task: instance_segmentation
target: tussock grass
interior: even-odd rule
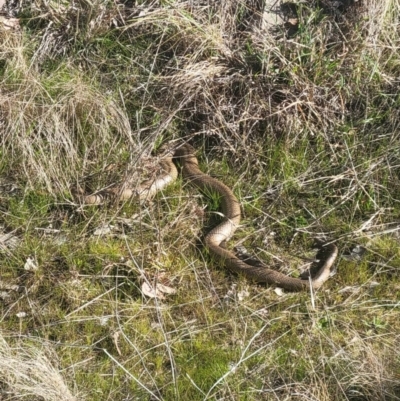
[[[97,0],[73,2],[45,1],[21,2],[17,14],[22,30],[7,30],[0,26],[0,129],[0,245],[2,347],[0,378],[2,399],[74,399],[97,400],[395,400],[400,399],[399,308],[399,109],[398,78],[399,64],[398,0],[302,2],[294,26],[292,20],[271,29],[264,23],[262,2],[240,0],[223,2],[117,2]],[[286,274],[298,275],[315,255],[309,250],[315,240],[335,241],[339,247],[338,273],[317,294],[283,294],[224,271],[200,245],[206,229],[218,218],[216,197],[206,198],[181,179],[145,204],[105,202],[102,206],[77,205],[71,193],[78,185],[93,193],[119,181],[140,182],[157,174],[157,161],[149,154],[167,140],[187,139],[198,149],[202,169],[221,179],[235,191],[243,206],[244,221],[233,242]],[[161,284],[177,291],[160,299],[150,299],[143,294],[142,283],[154,288]],[[21,292],[8,290],[17,283]]]
[[[58,364],[53,362],[58,359],[53,350],[43,343],[43,351],[28,344],[19,343],[15,346],[11,347],[4,338],[1,338],[0,352],[1,356],[0,369],[1,375],[2,397],[6,399],[52,400],[72,401],[77,400],[68,388],[59,369]]]

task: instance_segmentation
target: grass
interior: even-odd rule
[[[398,69],[399,63],[398,0],[344,2],[339,10],[328,6],[334,2],[303,2],[299,10],[299,25],[287,31],[282,24],[269,31],[261,22],[258,2],[124,2],[85,0],[74,2],[21,2],[17,15],[21,29],[7,30],[0,24],[0,127],[0,225],[1,283],[0,399],[43,400],[311,400],[392,401],[400,399],[399,304],[400,290],[398,232],[400,190]],[[71,192],[78,184],[93,192],[127,176],[133,183],[153,177],[158,165],[150,153],[165,141],[186,139],[197,148],[202,169],[231,186],[242,204],[243,222],[230,246],[239,244],[281,272],[297,276],[315,254],[310,250],[315,240],[333,240],[339,246],[338,273],[315,293],[277,293],[273,287],[258,285],[224,270],[200,245],[206,229],[217,218],[218,196],[201,194],[181,179],[144,204],[107,202],[99,206],[77,205]],[[144,295],[143,282],[155,288],[161,284],[177,291],[158,300]],[[367,252],[357,260],[352,249],[362,245]],[[6,289],[13,285],[21,286],[19,292]]]

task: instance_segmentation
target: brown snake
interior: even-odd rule
[[[108,191],[109,194],[116,196],[121,200],[125,200],[135,196],[142,200],[149,198],[175,180],[178,174],[172,159],[178,159],[181,164],[183,177],[202,191],[206,193],[217,193],[221,199],[221,211],[224,217],[222,222],[205,235],[205,243],[212,255],[220,259],[229,270],[243,275],[257,282],[273,284],[291,291],[299,291],[309,288],[318,289],[329,278],[330,270],[334,263],[338,253],[336,245],[330,243],[324,247],[325,258],[321,262],[316,276],[312,279],[293,278],[263,265],[251,265],[240,259],[231,251],[224,248],[225,242],[229,240],[240,224],[241,216],[240,203],[229,187],[218,180],[202,172],[199,167],[194,148],[188,144],[182,144],[169,149],[167,156],[163,160],[163,167],[166,173],[152,181],[146,181],[136,190],[128,188],[114,188]],[[84,196],[81,200],[87,204],[96,204],[101,200],[102,194]]]

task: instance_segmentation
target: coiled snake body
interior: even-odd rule
[[[218,180],[202,172],[199,167],[194,148],[188,144],[183,144],[170,149],[163,162],[166,173],[152,181],[145,182],[135,191],[129,188],[113,189],[112,193],[118,196],[121,201],[135,195],[142,200],[150,197],[176,179],[178,173],[172,159],[179,159],[182,166],[182,173],[183,177],[202,191],[206,193],[214,192],[221,196],[221,211],[224,217],[222,222],[205,235],[205,244],[210,251],[212,255],[220,259],[229,270],[243,275],[257,282],[263,283],[274,284],[291,291],[299,291],[309,288],[318,289],[329,277],[331,268],[337,256],[338,250],[334,244],[327,245],[324,252],[325,256],[321,262],[316,276],[312,279],[293,278],[263,265],[251,265],[240,259],[231,251],[224,247],[226,241],[233,235],[240,223],[241,217],[240,204],[230,188]],[[83,203],[97,203],[100,195],[84,196]]]

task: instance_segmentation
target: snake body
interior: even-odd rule
[[[298,291],[311,288],[318,289],[329,278],[330,272],[338,253],[337,247],[333,244],[328,244],[324,249],[325,257],[321,260],[317,275],[312,279],[293,278],[263,265],[251,265],[240,259],[231,251],[224,247],[226,241],[230,239],[240,224],[241,216],[240,204],[231,189],[218,180],[204,173],[200,170],[194,147],[186,143],[169,149],[163,161],[163,167],[165,174],[151,181],[144,182],[135,190],[129,188],[113,189],[113,194],[118,196],[120,200],[125,200],[135,195],[140,201],[151,197],[157,192],[162,189],[177,178],[178,173],[172,159],[179,160],[182,167],[182,174],[185,179],[205,193],[217,193],[221,199],[221,211],[224,216],[222,222],[206,234],[204,242],[212,255],[221,261],[229,270],[243,275],[250,279],[260,283],[273,284],[291,291]],[[100,195],[90,195],[83,198],[85,203],[95,203]]]
[[[243,275],[258,282],[263,283],[274,284],[291,291],[299,291],[311,287],[314,289],[320,288],[325,281],[329,278],[331,268],[337,256],[338,250],[334,244],[330,244],[325,247],[327,256],[319,269],[317,274],[312,280],[296,278],[291,277],[262,265],[260,266],[253,266],[240,259],[232,252],[221,246],[226,241],[233,235],[240,223],[241,217],[240,204],[230,188],[218,180],[202,172],[199,167],[194,148],[187,144],[185,144],[175,150],[175,156],[181,160],[183,177],[202,191],[206,193],[212,191],[220,195],[221,199],[221,211],[224,217],[222,222],[210,231],[205,238],[205,243],[212,255],[222,260],[225,265],[229,270]]]

